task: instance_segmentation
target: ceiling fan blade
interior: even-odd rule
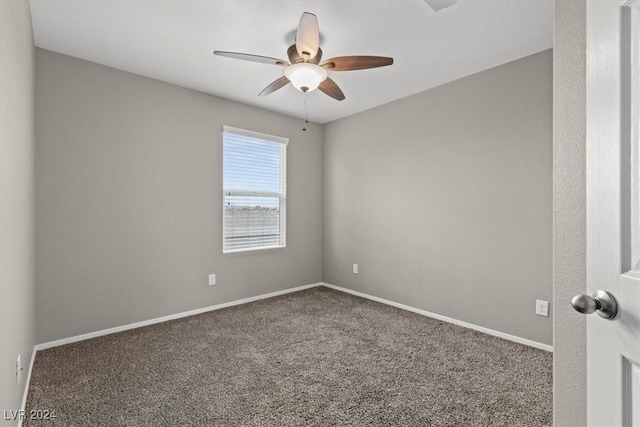
[[[317,19],[315,15],[304,11],[299,23],[296,36],[296,49],[300,57],[307,59],[307,60],[312,59],[316,56],[319,46],[319,29]]]
[[[331,78],[326,78],[318,87],[322,92],[335,99],[341,101],[345,99],[345,95],[335,82]]]
[[[280,59],[263,56],[242,53],[222,51],[215,51],[213,52],[215,55],[222,56],[237,59],[267,64],[283,66],[289,66],[290,64],[286,61]]]
[[[287,51],[287,53],[289,60],[291,64],[295,64],[300,62],[304,62],[304,59],[298,54],[296,45],[295,43],[289,47]]]
[[[273,82],[260,92],[259,96],[266,96],[272,93],[288,84],[290,82],[289,79],[285,76],[283,76]]]
[[[345,71],[366,69],[387,66],[393,64],[393,58],[388,57],[368,56],[346,56],[342,57],[334,57],[326,60],[319,65],[330,71]]]

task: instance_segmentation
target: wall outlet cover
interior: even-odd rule
[[[548,317],[549,315],[549,303],[548,301],[540,300],[536,300],[536,314],[542,316]]]
[[[209,282],[208,281],[209,285],[210,286],[216,285],[216,274],[211,274],[208,276]]]
[[[22,367],[21,359],[21,355],[20,354],[17,356],[16,363],[16,384],[18,384],[20,383]]]
[[[358,274],[358,264],[353,264],[353,274]]]

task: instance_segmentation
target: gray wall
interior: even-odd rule
[[[569,303],[572,296],[586,292],[586,0],[557,0],[555,4],[554,93],[554,171],[554,234],[553,238],[554,254],[554,344],[554,424],[558,426],[587,426],[586,339],[586,322],[584,316],[576,315]]]
[[[552,300],[552,54],[549,50],[326,125],[324,156],[324,281],[548,345],[552,343],[552,319],[535,315],[535,299]],[[359,275],[352,274],[352,263],[359,263]]]
[[[67,337],[320,281],[322,277],[322,126],[312,125],[303,133],[301,120],[273,113],[52,52],[37,49],[36,135],[37,139],[36,178],[36,256],[38,343]],[[228,125],[290,138],[288,157],[287,249],[283,250],[222,256],[221,126]],[[218,286],[208,287],[207,273],[217,273]]]
[[[35,57],[28,1],[0,1],[0,228],[0,379],[0,411],[20,409],[21,403],[35,338],[34,293],[34,128],[34,67]],[[19,385],[15,380],[15,366],[17,355],[21,354],[24,371]]]

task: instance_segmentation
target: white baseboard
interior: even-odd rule
[[[322,286],[321,282],[269,293],[206,307],[156,318],[102,330],[48,342],[39,344],[34,347],[34,352],[68,344],[93,338],[159,323],[200,314],[225,308],[257,301],[312,288]]]
[[[177,319],[191,316],[273,297],[321,286],[364,298],[405,310],[446,322],[454,324],[525,345],[548,351],[553,352],[552,346],[519,337],[451,318],[363,293],[324,282],[311,284],[251,297],[179,313],[116,327],[39,344],[34,346],[26,380],[21,409],[25,410],[32,372],[37,351],[111,334]],[[22,427],[22,419],[17,426]]]
[[[378,302],[432,318],[461,326],[491,335],[521,344],[551,352],[553,352],[553,346],[526,339],[469,323],[413,307],[363,293],[327,283],[322,283],[322,286]]]
[[[273,297],[316,287],[322,286],[378,302],[398,308],[471,329],[518,343],[551,352],[554,350],[552,346],[494,330],[420,309],[363,293],[324,282],[311,284],[297,287],[215,305],[138,322],[75,336],[39,344],[34,347],[34,353],[32,357],[27,379],[29,382],[36,351],[44,350],[50,348],[111,334],[177,319],[204,313]],[[27,384],[23,405],[26,403]]]
[[[32,353],[30,362],[29,367],[27,373],[21,406],[21,413],[26,414],[25,409],[26,409],[26,405],[30,383],[32,373],[36,354],[36,346],[34,346]],[[23,423],[22,417],[18,422],[18,427],[22,427]]]

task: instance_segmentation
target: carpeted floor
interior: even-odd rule
[[[25,426],[328,426],[535,426],[552,425],[552,354],[322,287],[37,352],[26,408],[55,411],[57,419],[46,421],[25,421]]]

